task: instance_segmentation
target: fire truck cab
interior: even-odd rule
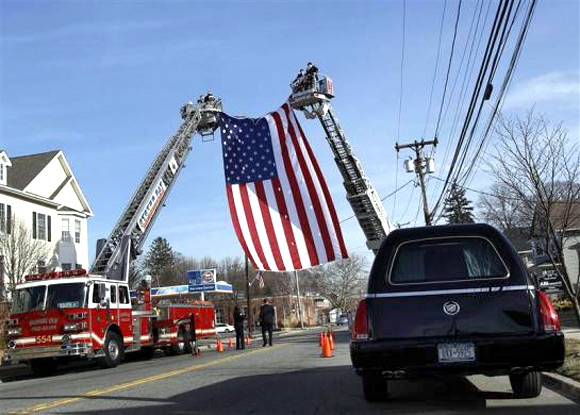
[[[137,291],[137,297],[132,305],[127,283],[87,274],[85,269],[26,276],[26,283],[19,285],[14,292],[13,307],[7,330],[8,339],[5,359],[13,363],[24,362],[29,364],[34,373],[44,375],[52,373],[59,363],[75,358],[98,359],[101,366],[106,368],[115,367],[122,361],[125,352],[140,351],[147,357],[152,357],[156,348],[164,349],[170,354],[189,352],[198,338],[215,335],[215,313],[211,303],[198,301],[194,304],[167,305],[162,309],[152,309],[148,284],[142,284]]]

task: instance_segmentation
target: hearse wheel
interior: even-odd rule
[[[111,331],[107,331],[103,345],[103,349],[104,355],[99,362],[102,368],[111,368],[115,367],[119,365],[123,359],[124,353],[123,345],[121,337],[116,333]]]
[[[56,359],[48,358],[42,358],[40,359],[34,359],[30,361],[30,367],[33,373],[37,376],[43,377],[48,376],[52,374],[56,371],[57,365]]]
[[[542,373],[537,371],[527,372],[528,373],[510,374],[509,377],[511,386],[516,398],[533,398],[540,395],[542,388]]]
[[[362,376],[363,391],[365,399],[370,402],[376,402],[386,400],[387,396],[387,383],[385,379],[378,375],[372,374],[366,374]]]

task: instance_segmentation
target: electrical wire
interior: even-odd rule
[[[457,35],[459,22],[461,14],[461,10],[462,0],[459,0],[458,5],[452,43],[448,64],[445,83],[439,111],[438,118],[435,131],[435,137],[438,137],[438,134],[442,116],[442,113],[445,101],[448,83],[452,65]]]
[[[444,23],[445,17],[446,12],[447,0],[444,1],[443,10],[440,25],[438,40],[438,44],[435,64],[431,86],[430,95],[427,113],[425,121],[425,124],[423,132],[423,137],[425,137],[426,131],[428,126],[428,122],[430,117],[430,113],[432,105],[432,101],[434,89],[435,81],[438,69],[440,56],[441,44]]]
[[[396,141],[400,140],[400,130],[402,109],[403,95],[403,75],[404,67],[405,45],[406,19],[406,0],[403,0],[402,27],[402,41],[401,52],[400,75],[400,85],[399,104],[398,113],[397,132],[397,136]],[[397,151],[397,164],[395,174],[395,188],[397,188],[398,184],[399,155]],[[393,216],[395,216],[397,199],[396,196],[393,202]]]
[[[381,198],[381,201],[383,201],[392,196],[395,195],[401,190],[409,184],[414,182],[414,179],[411,179],[392,192],[385,196],[386,197]],[[344,219],[340,220],[340,223],[342,223],[351,219],[355,217],[357,215],[355,214],[352,215]]]

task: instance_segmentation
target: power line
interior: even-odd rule
[[[412,179],[410,180],[399,187],[392,192],[387,195],[380,200],[383,201],[392,196],[395,195],[401,190],[409,184],[415,181]],[[340,220],[340,223],[342,223],[355,217],[356,215],[354,214],[344,219]]]
[[[432,103],[435,81],[438,69],[440,54],[443,29],[446,11],[447,0],[445,0],[443,8],[438,39],[438,45],[437,50],[436,59],[432,81],[429,101],[427,113],[425,121],[425,124],[423,132],[423,137],[425,136],[429,120]]]
[[[402,41],[401,52],[400,75],[400,86],[399,103],[398,114],[397,131],[397,135],[396,142],[400,137],[400,130],[402,109],[403,93],[403,78],[405,47],[406,18],[406,0],[403,0],[402,28]],[[395,215],[397,198],[395,192],[395,197],[393,203],[393,216]],[[398,185],[398,169],[397,167],[395,176],[395,187],[399,186]],[[399,159],[397,154],[397,166],[398,166]]]
[[[438,118],[435,131],[435,137],[438,137],[438,135],[441,119],[443,107],[444,106],[447,89],[449,79],[449,75],[451,70],[454,53],[458,29],[458,26],[461,14],[461,10],[462,0],[459,0],[457,11],[452,44],[448,64],[443,94],[441,101]]]

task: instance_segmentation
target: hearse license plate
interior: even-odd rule
[[[441,344],[438,344],[438,359],[440,363],[467,362],[475,361],[475,348],[473,343],[445,343]]]

